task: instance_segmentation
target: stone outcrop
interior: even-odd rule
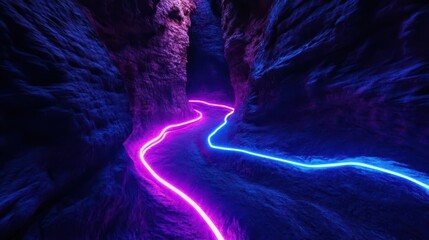
[[[98,34],[107,48],[112,59],[122,74],[130,97],[131,107],[134,117],[134,128],[146,129],[158,124],[165,119],[185,117],[190,114],[190,108],[187,101],[186,92],[186,79],[187,48],[189,44],[188,30],[191,23],[190,17],[195,8],[194,0],[157,0],[143,1],[127,0],[115,1],[93,0],[80,0]]]

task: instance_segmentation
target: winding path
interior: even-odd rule
[[[198,109],[200,104],[216,108],[224,109],[226,113],[223,123],[218,126],[208,135],[207,140],[208,145],[213,149],[244,154],[279,162],[285,163],[299,168],[322,169],[334,168],[351,167],[376,171],[396,177],[413,183],[429,192],[429,185],[419,180],[405,174],[365,163],[347,161],[334,163],[314,164],[308,164],[268,155],[263,154],[243,149],[218,145],[213,142],[213,137],[228,123],[228,119],[234,112],[234,108],[224,105],[211,103],[199,100],[190,100],[194,107]],[[195,210],[204,221],[216,239],[225,239],[220,230],[220,229],[215,222],[195,200],[176,186],[166,180],[157,173],[146,158],[146,153],[155,146],[162,142],[169,133],[182,127],[188,125],[195,124],[202,119],[204,114],[199,110],[195,110],[197,116],[187,121],[167,126],[161,130],[158,135],[144,144],[141,148],[139,154],[141,162],[148,171],[158,182],[181,198],[190,206]]]

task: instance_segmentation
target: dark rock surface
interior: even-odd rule
[[[186,95],[186,78],[187,48],[189,44],[188,30],[191,24],[190,17],[195,7],[193,0],[184,0],[164,1],[154,0],[146,1],[124,0],[115,1],[93,0],[79,0],[87,9],[88,16],[109,52],[111,57],[123,75],[130,97],[132,111],[134,115],[134,128],[148,128],[171,116],[182,117],[189,116],[190,110]]]
[[[249,86],[250,72],[260,43],[263,36],[264,29],[272,0],[262,1],[264,0],[252,0],[248,1],[236,0],[223,0],[221,6],[222,16],[221,20],[222,24],[223,36],[225,43],[225,57],[228,63],[231,82],[233,87],[236,101],[236,105],[243,103],[244,99],[249,96]]]
[[[188,76],[187,85],[187,89],[189,97],[206,98],[208,94],[212,98],[221,99],[224,101],[233,101],[233,92],[229,76],[228,67],[224,55],[224,42],[222,37],[220,5],[218,0],[196,0],[196,9],[191,18],[191,27],[189,32],[190,42],[190,46],[188,49],[188,59],[187,70]]]
[[[53,239],[68,237],[81,240],[85,235],[99,237],[103,230],[103,225],[115,224],[113,217],[119,214],[120,208],[129,205],[121,201],[122,184],[136,181],[133,174],[119,164],[113,167],[111,162],[130,162],[125,153],[122,144],[131,131],[131,117],[128,100],[121,76],[78,5],[73,1],[63,0],[54,2],[49,0],[31,1],[10,0],[0,2],[0,65],[1,69],[0,96],[0,183],[0,239],[9,239],[23,237]],[[108,212],[100,212],[96,205],[111,205],[115,201],[115,207]],[[94,179],[110,179],[94,183]],[[90,192],[96,196],[91,198]]]
[[[349,155],[364,154],[390,157],[389,150],[377,150],[383,145],[388,145],[387,149],[405,150],[399,158],[406,163],[416,162],[422,166],[427,165],[429,138],[429,47],[426,43],[429,39],[429,6],[426,1],[320,1],[255,1],[223,0],[222,5],[222,22],[225,41],[225,53],[229,66],[238,106],[236,118],[262,125],[277,126],[266,130],[275,134],[281,132],[294,135],[289,139],[277,144],[290,151],[305,155],[323,154]]]
[[[135,114],[136,124],[144,123],[143,129],[163,118],[185,116],[189,110],[185,93],[187,31],[192,1],[156,1],[152,2],[130,1],[81,1],[85,7],[74,1],[61,0],[57,1],[40,0],[36,1],[0,1],[0,66],[1,70],[0,95],[0,233],[0,239],[166,239],[200,239],[207,234],[198,231],[187,211],[174,205],[168,195],[159,194],[158,187],[147,174],[138,173],[132,161],[124,150],[123,144],[132,130],[132,120],[129,97]],[[130,155],[138,154],[138,149],[133,149]],[[104,29],[100,24],[107,24]]]

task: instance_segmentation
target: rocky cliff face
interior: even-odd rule
[[[93,25],[107,48],[112,59],[123,75],[130,98],[132,111],[134,115],[134,124],[135,128],[141,127],[146,129],[171,116],[184,117],[190,113],[186,95],[186,78],[187,48],[189,44],[188,30],[190,26],[190,16],[196,7],[193,0],[160,0],[143,1],[127,0],[115,1],[93,0],[79,0],[85,7]]]
[[[239,118],[251,122],[279,124],[284,126],[295,121],[292,128],[313,131],[311,139],[322,129],[327,130],[317,143],[324,142],[329,134],[353,145],[353,132],[361,136],[363,132],[370,132],[372,137],[385,142],[406,145],[423,154],[425,146],[429,143],[429,127],[427,122],[429,105],[429,64],[427,43],[429,36],[425,29],[429,26],[429,5],[424,1],[333,1],[329,2],[313,1],[258,1],[222,0],[222,22],[225,41],[225,51],[237,100]],[[342,129],[349,133],[328,132]],[[322,149],[314,148],[315,152]]]
[[[225,0],[221,3],[223,36],[225,43],[225,55],[229,68],[231,82],[234,89],[236,104],[241,104],[249,94],[250,90],[250,86],[249,82],[251,69],[262,38],[272,1],[263,1],[253,0],[249,1],[233,0]]]
[[[284,106],[293,107],[301,104],[314,105],[336,101],[330,98],[355,99],[367,99],[372,103],[418,106],[428,106],[426,73],[428,68],[427,56],[429,49],[424,43],[429,37],[424,30],[428,23],[428,5],[421,1],[381,1],[377,2],[367,1],[335,1],[328,3],[296,1],[254,1],[250,4],[235,0],[224,0],[223,5],[223,28],[226,41],[226,55],[232,70],[233,84],[238,85],[244,82],[251,90],[244,95],[251,96],[257,111],[269,111]],[[240,67],[249,71],[237,71]]]
[[[72,1],[13,1],[0,2],[1,60],[0,124],[1,134],[1,159],[0,181],[4,183],[0,189],[0,232],[1,238],[23,237],[30,232],[33,237],[53,237],[45,234],[54,228],[74,230],[77,237],[85,229],[76,227],[80,217],[91,212],[70,213],[65,209],[83,209],[86,202],[72,203],[68,201],[73,194],[81,194],[83,188],[88,187],[88,179],[96,177],[107,169],[109,164],[120,159],[124,160],[123,142],[131,130],[131,118],[127,97],[120,74],[112,62],[80,8]],[[102,195],[102,183],[96,190]],[[63,220],[55,222],[56,217]]]
[[[7,239],[26,237],[47,239],[120,238],[174,238],[181,234],[171,224],[177,225],[176,221],[169,222],[178,215],[153,198],[134,171],[134,167],[122,145],[132,129],[129,97],[136,124],[145,123],[146,129],[153,121],[174,115],[185,116],[189,109],[185,95],[187,30],[190,23],[189,16],[193,8],[192,1],[81,1],[85,7],[73,1],[64,0],[54,1],[43,0],[33,1],[10,0],[0,2],[0,66],[1,70],[0,95],[0,154],[1,158],[0,177],[0,238]],[[174,215],[171,219],[163,216],[162,212]]]

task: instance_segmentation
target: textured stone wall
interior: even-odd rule
[[[111,1],[97,0],[79,0],[85,7],[93,25],[109,52],[110,56],[123,75],[130,98],[132,111],[134,115],[134,127],[146,129],[161,121],[173,117],[184,117],[189,115],[190,111],[186,95],[186,79],[187,48],[189,44],[188,30],[191,24],[190,17],[195,7],[193,0],[154,0],[146,1],[124,0]]]
[[[247,1],[235,0],[224,0],[221,4],[223,37],[225,42],[225,57],[228,63],[231,82],[234,89],[236,104],[242,103],[249,94],[250,90],[249,85],[250,73],[253,66],[255,56],[259,49],[259,45],[262,39],[264,30],[271,5],[271,0],[264,1],[252,0]]]
[[[87,231],[76,222],[88,220],[90,212],[84,217],[82,212],[78,213],[79,205],[73,201],[65,201],[58,207],[58,203],[77,192],[84,195],[89,193],[82,191],[90,179],[111,163],[121,159],[125,161],[122,144],[131,131],[131,117],[128,100],[122,78],[84,14],[74,1],[33,1],[7,0],[0,2],[0,68],[1,74],[0,89],[0,183],[0,238],[5,239],[19,238],[27,235],[32,227],[36,230],[30,235],[36,238],[49,237],[42,233],[47,229],[58,231],[74,229],[73,236],[80,238],[82,231]],[[93,190],[101,194],[106,185],[101,185]],[[50,211],[54,211],[49,219],[43,218]],[[57,221],[52,220],[61,215],[67,216]],[[67,214],[67,209],[74,209],[72,214]]]
[[[341,125],[352,126],[368,131],[385,140],[420,147],[428,144],[429,128],[427,121],[429,110],[429,45],[428,47],[429,7],[427,1],[369,1],[365,0],[353,1],[258,1],[222,0],[222,23],[225,42],[225,53],[229,66],[238,106],[237,118],[259,123],[301,121],[303,130],[310,126],[322,125],[332,127]]]

